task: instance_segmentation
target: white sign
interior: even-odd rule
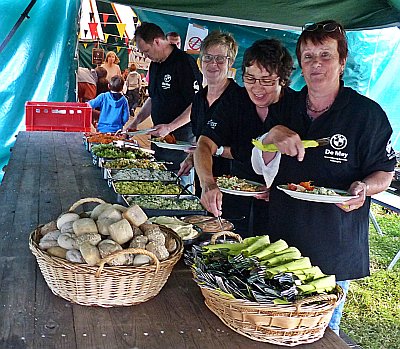
[[[185,51],[190,54],[199,54],[200,50],[200,47],[203,40],[208,34],[208,29],[202,26],[195,24],[189,23],[184,47],[184,51]]]

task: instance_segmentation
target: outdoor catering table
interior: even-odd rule
[[[0,348],[58,348],[112,349],[127,348],[175,349],[186,348],[236,348],[275,348],[275,345],[253,341],[229,329],[205,306],[199,288],[191,279],[191,272],[181,261],[177,264],[165,286],[155,298],[136,306],[107,308],[82,306],[71,303],[53,294],[44,281],[35,259],[28,247],[28,236],[38,225],[51,221],[78,199],[86,197],[99,197],[110,202],[115,202],[115,194],[101,177],[100,170],[92,165],[91,157],[82,144],[82,133],[44,132],[19,132],[0,190],[1,219],[0,262],[1,287],[0,298]],[[302,348],[318,349],[325,348],[349,348],[345,342],[328,329],[322,339],[312,344],[300,346]]]

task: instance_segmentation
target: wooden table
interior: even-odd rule
[[[116,196],[101,177],[100,170],[93,166],[88,152],[83,149],[81,133],[43,132],[19,132],[0,190],[0,219],[1,229],[0,252],[0,334],[0,348],[99,349],[139,348],[164,349],[209,348],[250,349],[277,348],[275,345],[253,341],[230,330],[204,305],[202,296],[197,286],[191,279],[191,273],[181,262],[177,265],[164,288],[154,299],[136,306],[111,308],[87,307],[70,303],[52,293],[45,282],[35,260],[28,247],[28,235],[38,225],[55,219],[59,213],[67,210],[72,203],[83,197],[99,197],[107,201],[115,201]],[[348,348],[347,344],[328,329],[325,336],[318,342],[300,347],[313,349],[332,348]]]

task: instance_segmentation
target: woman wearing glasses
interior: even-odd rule
[[[200,180],[202,191],[201,200],[206,209],[217,217],[221,215],[227,219],[245,216],[245,219],[235,222],[236,231],[245,236],[266,232],[265,214],[267,209],[267,201],[227,194],[222,195],[216,184],[212,169],[213,159],[219,156],[233,159],[232,164],[231,175],[241,178],[261,182],[262,178],[253,171],[250,160],[252,147],[251,140],[261,134],[263,129],[263,124],[272,109],[271,105],[279,101],[281,96],[288,85],[293,66],[292,58],[287,50],[276,40],[265,39],[257,41],[244,52],[242,68],[244,87],[236,90],[224,99],[219,104],[202,132],[194,155],[195,161],[195,168]]]
[[[369,275],[368,223],[371,195],[384,191],[390,185],[396,160],[390,141],[392,130],[385,113],[378,104],[344,85],[342,79],[348,52],[346,36],[343,27],[335,21],[325,21],[305,26],[297,42],[296,55],[307,85],[296,96],[294,102],[285,104],[285,110],[277,117],[268,118],[266,125],[269,132],[263,138],[263,144],[275,144],[282,154],[278,172],[271,187],[269,215],[269,233],[272,240],[282,238],[290,245],[295,246],[326,274],[334,274],[346,293],[351,279],[356,279]],[[357,197],[342,203],[325,203],[304,201],[292,198],[277,189],[278,185],[312,180],[314,185],[344,190]],[[253,150],[253,166],[259,174],[263,169],[261,165],[270,164],[275,154]],[[304,149],[301,139],[317,139],[330,136],[330,145]],[[343,302],[335,311],[330,324],[331,328],[338,334]]]
[[[218,31],[212,31],[203,41],[200,50],[200,54],[201,68],[204,80],[207,84],[204,89],[196,94],[193,101],[190,118],[193,132],[197,140],[200,137],[202,130],[210,119],[213,113],[222,100],[239,87],[233,79],[228,78],[228,73],[234,62],[238,51],[238,45],[231,34]],[[220,157],[214,159],[212,172],[214,176],[218,176],[230,173],[231,159]],[[181,164],[178,175],[188,175],[190,171],[194,166],[193,153],[192,151]],[[201,190],[199,181],[197,175],[195,177],[195,192],[197,196],[201,196]]]

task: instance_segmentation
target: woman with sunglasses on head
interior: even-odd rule
[[[266,39],[257,41],[245,51],[243,59],[242,69],[244,88],[238,89],[222,100],[217,107],[199,139],[194,155],[196,171],[199,177],[202,190],[201,201],[206,209],[216,216],[221,216],[225,218],[239,218],[245,216],[245,219],[235,221],[235,231],[244,236],[256,235],[266,232],[266,212],[268,204],[265,200],[227,194],[223,195],[216,184],[212,169],[214,159],[221,156],[232,159],[231,175],[244,179],[260,182],[262,178],[253,171],[250,160],[252,147],[251,140],[262,133],[264,122],[274,108],[273,104],[278,102],[287,88],[293,67],[293,61],[288,51],[277,40]],[[286,90],[284,96],[288,95]]]
[[[228,78],[228,73],[234,62],[238,51],[238,46],[235,40],[231,34],[218,31],[213,31],[203,40],[200,49],[200,55],[201,69],[204,81],[207,85],[195,95],[192,106],[190,119],[191,119],[192,130],[197,140],[200,137],[202,130],[210,119],[213,113],[222,100],[234,91],[240,88],[238,84],[232,79]],[[214,159],[212,172],[214,176],[218,176],[230,173],[231,160],[223,157],[219,157]],[[194,166],[193,153],[192,151],[181,164],[178,175],[188,175]],[[195,195],[201,196],[201,189],[197,174],[195,177]]]
[[[268,133],[262,139],[263,144],[275,144],[281,153],[279,168],[270,190],[269,225],[271,239],[282,238],[290,245],[295,246],[326,274],[334,274],[346,294],[351,279],[357,279],[369,275],[368,225],[371,196],[387,189],[391,181],[396,160],[394,152],[390,145],[392,130],[386,115],[378,104],[344,85],[342,78],[348,54],[347,40],[343,27],[337,22],[331,20],[305,26],[297,42],[296,53],[306,84],[291,103],[287,103],[280,115],[268,119],[266,124]],[[305,201],[292,198],[277,189],[278,185],[311,181],[314,185],[343,190],[356,197],[342,203],[325,203]],[[253,166],[259,174],[268,167],[276,154],[255,150],[253,152]],[[329,326],[338,334],[344,300],[335,310]],[[305,149],[301,140],[315,140],[330,136],[329,145]]]

